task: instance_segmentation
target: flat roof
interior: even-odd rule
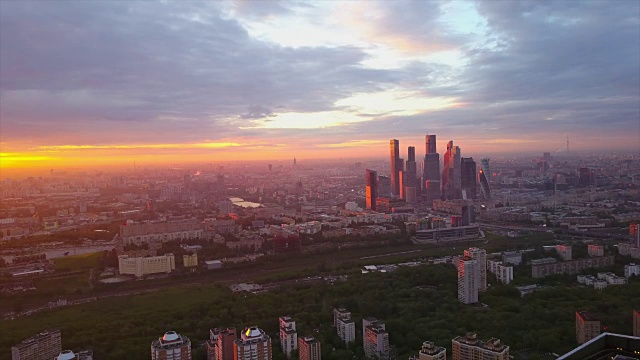
[[[585,311],[576,311],[577,314],[582,318],[587,321],[597,321],[599,320],[597,316],[595,314]]]

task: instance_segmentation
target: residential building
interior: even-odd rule
[[[385,329],[384,324],[378,321],[376,321],[365,327],[365,331],[363,335],[365,357],[368,359],[381,360],[388,360],[390,355],[389,350],[389,336]]]
[[[633,336],[638,337],[640,337],[640,311],[636,309],[635,308],[632,312],[633,324]]]
[[[149,257],[130,257],[127,255],[122,255],[118,256],[119,264],[119,273],[122,275],[134,275],[137,277],[141,277],[147,275],[159,273],[169,273],[175,269],[175,258],[172,252],[161,256]]]
[[[279,318],[280,340],[282,352],[284,353],[287,358],[290,358],[294,351],[297,350],[298,344],[298,340],[295,321],[289,316],[283,316]]]
[[[516,266],[521,264],[522,262],[522,253],[513,251],[515,252],[503,252],[502,255],[502,263],[505,265],[509,264],[516,265]]]
[[[584,269],[610,266],[614,264],[614,256],[603,256],[601,257],[595,257],[559,262],[553,258],[548,258],[533,260],[531,261],[532,267],[532,278],[542,278],[554,274],[575,274],[583,271]]]
[[[168,331],[161,337],[151,343],[151,360],[192,360],[191,347],[191,342],[186,336],[180,335],[174,331]]]
[[[378,196],[377,172],[372,170],[366,169],[366,190],[365,188],[366,195],[366,208],[372,210],[376,210],[376,203]]]
[[[640,264],[636,265],[635,263],[630,263],[629,265],[625,265],[624,268],[624,275],[627,279],[628,278],[635,275],[635,276],[639,276],[640,274]]]
[[[351,317],[351,312],[344,308],[334,308],[333,313],[333,325],[337,327],[338,319],[350,319]]]
[[[415,357],[415,360],[446,360],[446,349],[442,347],[437,346],[432,342],[426,340],[423,344],[421,349],[417,357]]]
[[[472,247],[464,251],[464,256],[473,259],[477,260],[479,268],[478,269],[479,273],[479,277],[478,290],[481,291],[486,291],[487,287],[486,274],[486,263],[487,265],[486,256],[486,251],[483,249]]]
[[[500,339],[492,338],[485,342],[480,341],[475,333],[467,333],[466,335],[457,337],[452,340],[452,360],[476,360],[480,359],[485,360],[509,360],[509,346],[502,344]]]
[[[589,256],[596,257],[603,256],[604,254],[604,246],[592,244],[589,244],[588,247],[588,252]]]
[[[496,271],[495,273],[497,280],[504,284],[509,284],[512,280],[513,282],[513,267],[511,266],[504,266],[500,264],[496,266]]]
[[[46,330],[30,338],[25,340],[11,348],[12,360],[49,360],[53,359],[62,352],[61,337],[61,333],[59,329],[52,330]]]
[[[561,258],[565,261],[571,261],[572,259],[572,246],[570,245],[556,245],[555,247],[556,251]]]
[[[350,318],[338,318],[336,325],[338,337],[347,343],[354,342],[355,340],[355,322]]]
[[[135,244],[138,245],[145,243],[160,243],[175,240],[202,239],[204,230],[203,225],[193,220],[189,220],[170,222],[146,223],[136,223],[130,220],[120,226],[120,239],[123,245]]]
[[[74,352],[70,350],[63,350],[58,356],[53,359],[56,360],[93,360],[93,351],[91,350],[84,350],[76,352]]]
[[[583,311],[576,311],[576,339],[579,344],[583,344],[588,341],[596,337],[600,334],[601,327],[600,322],[593,314]]]
[[[246,328],[241,332],[241,338],[234,341],[234,360],[271,360],[272,358],[271,339],[263,330],[255,326]]]
[[[237,337],[235,328],[228,328],[223,330],[221,329],[215,328],[210,330],[210,339],[206,342],[207,354],[207,360],[234,360],[234,343]]]
[[[318,340],[311,336],[299,337],[298,340],[299,360],[321,360],[321,345]]]
[[[465,304],[478,303],[478,295],[480,278],[478,261],[465,256],[458,260],[458,300]]]

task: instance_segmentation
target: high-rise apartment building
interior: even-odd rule
[[[308,336],[298,338],[299,360],[321,360],[321,345],[319,341],[313,337]]]
[[[467,257],[458,259],[458,297],[459,301],[465,304],[472,304],[478,302],[478,287],[480,278],[478,261]]]
[[[401,169],[399,166],[399,141],[393,138],[390,142],[390,173],[392,188],[392,194],[398,196],[400,195],[400,191],[399,172]]]
[[[25,340],[11,348],[12,360],[50,360],[55,358],[62,351],[61,340],[61,333],[59,329],[53,330],[46,330],[30,338]]]
[[[335,308],[334,311],[334,325],[336,328],[338,337],[347,343],[354,342],[355,340],[355,322],[351,318],[351,313],[347,310],[343,308]]]
[[[246,328],[242,331],[240,339],[234,340],[234,360],[271,360],[272,358],[271,339],[263,330],[255,326]]]
[[[289,316],[283,316],[279,318],[280,340],[282,352],[284,353],[287,358],[290,358],[294,351],[297,350],[298,340],[295,321]]]
[[[478,174],[478,181],[480,185],[482,195],[485,200],[491,199],[491,193],[489,185],[489,180],[491,176],[491,171],[489,165],[489,158],[483,158],[480,162],[480,168]]]
[[[604,247],[601,245],[589,244],[588,247],[588,252],[589,256],[596,257],[600,256],[604,256]]]
[[[486,251],[483,249],[472,247],[464,251],[464,256],[478,261],[479,276],[478,291],[486,291],[487,287],[486,272]]]
[[[160,338],[151,343],[151,360],[192,360],[191,347],[191,342],[186,336],[180,335],[174,331],[168,331]]]
[[[369,359],[384,360],[388,360],[390,355],[389,348],[389,336],[385,328],[384,323],[377,321],[375,321],[366,326],[363,337],[365,357]]]
[[[366,169],[366,208],[372,210],[376,210],[376,203],[378,196],[378,183],[377,172],[372,170]]]
[[[471,156],[470,158],[461,158],[461,176],[462,198],[465,199],[477,199],[476,187],[477,189],[476,172],[476,163]]]
[[[510,360],[509,347],[501,343],[500,339],[492,338],[485,342],[480,341],[475,333],[469,333],[464,336],[455,337],[452,341],[452,360],[476,360],[480,359],[485,360]]]
[[[135,275],[136,277],[140,277],[151,274],[162,273],[169,273],[175,269],[175,256],[171,253],[164,254],[166,255],[151,257],[130,257],[127,255],[122,255],[118,256],[119,268],[119,273],[122,275]]]
[[[446,349],[442,347],[437,346],[432,342],[426,340],[423,344],[421,349],[417,357],[409,359],[420,360],[446,360]]]
[[[234,360],[234,343],[237,338],[236,329],[232,328],[222,329],[215,328],[210,330],[210,339],[206,342],[207,352],[207,360]]]
[[[632,313],[633,321],[633,336],[638,337],[640,337],[640,311],[635,309],[634,309]]]
[[[600,335],[600,322],[593,314],[583,311],[576,311],[576,339],[579,344],[582,344]]]

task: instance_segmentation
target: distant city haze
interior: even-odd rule
[[[415,146],[419,159],[423,156],[423,134],[438,134],[437,151],[443,155],[450,138],[469,155],[567,152],[567,136],[571,152],[614,151],[639,154],[640,146],[640,8],[635,1],[502,2],[498,1],[413,2],[317,1],[286,2],[252,1],[178,2],[75,1],[1,1],[0,6],[0,164],[4,174],[87,167],[168,165],[201,162],[285,160],[291,159],[386,158],[388,139],[397,138],[404,147]]]

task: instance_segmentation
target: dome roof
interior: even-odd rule
[[[261,336],[261,332],[259,328],[255,327],[250,327],[245,330],[244,335],[248,338]]]
[[[179,335],[174,331],[169,331],[165,333],[162,339],[164,341],[175,341],[179,339]]]
[[[74,360],[75,358],[75,354],[70,350],[65,350],[60,353],[56,359],[57,360]]]

